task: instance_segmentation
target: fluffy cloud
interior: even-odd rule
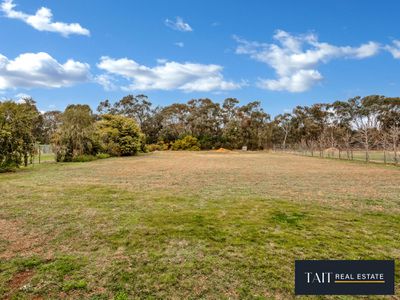
[[[386,46],[386,50],[388,50],[392,55],[395,59],[400,59],[400,40],[394,40],[393,43],[393,45],[388,45]]]
[[[11,100],[19,104],[25,103],[26,102],[25,99],[33,98],[29,95],[24,93],[19,93],[15,95],[13,96],[15,97],[0,97],[0,101],[6,101]]]
[[[283,76],[276,80],[270,79],[259,80],[257,86],[266,89],[276,91],[284,91],[286,90],[292,92],[303,92],[311,88],[316,82],[320,81],[323,77],[318,71],[314,70],[300,70],[295,72],[289,76]]]
[[[97,76],[94,79],[95,82],[103,86],[103,88],[107,91],[114,91],[118,89],[118,87],[115,82],[116,81],[112,75],[108,74],[101,74]]]
[[[180,17],[176,17],[176,19],[175,21],[167,19],[165,21],[165,25],[175,30],[185,32],[189,32],[193,31],[192,27],[187,23],[183,21],[184,20]]]
[[[16,102],[19,103],[25,103],[25,99],[29,99],[32,98],[29,94],[23,93],[19,93],[14,96]]]
[[[115,59],[108,57],[102,57],[98,65],[99,68],[108,72],[106,76],[102,76],[98,82],[103,84],[106,89],[115,86],[116,76],[127,79],[130,83],[122,87],[123,90],[181,90],[186,92],[199,91],[229,90],[241,88],[241,84],[230,81],[225,81],[221,72],[223,68],[221,66],[212,64],[208,65],[192,63],[180,63],[172,61],[159,60],[157,66],[153,67],[147,67],[127,58]]]
[[[319,64],[324,63],[336,58],[361,59],[376,55],[379,51],[380,45],[374,42],[369,42],[358,47],[344,46],[336,46],[323,42],[319,42],[318,38],[313,34],[308,34],[295,36],[282,30],[278,30],[273,37],[277,43],[268,44],[264,43],[252,42],[236,37],[235,38],[238,43],[235,53],[248,55],[253,59],[265,63],[274,69],[278,78],[276,79],[261,79],[258,85],[263,88],[278,91],[303,92],[309,89],[319,81],[324,78],[316,68]]]
[[[89,80],[90,73],[88,64],[72,60],[67,60],[63,65],[58,62],[48,54],[43,52],[37,53],[29,53],[21,54],[13,60],[8,59],[6,56],[0,54],[0,90],[19,88],[31,88],[35,87],[56,88],[69,86],[79,82],[83,82]]]
[[[1,4],[0,8],[4,13],[6,17],[14,19],[18,19],[26,23],[36,29],[40,31],[44,31],[55,32],[59,33],[64,36],[68,36],[72,34],[83,35],[89,36],[90,34],[89,30],[83,27],[77,23],[70,23],[70,24],[59,22],[54,22],[52,19],[53,16],[51,10],[45,7],[38,9],[34,15],[30,15],[13,9],[17,6],[13,3],[13,0],[4,0]]]

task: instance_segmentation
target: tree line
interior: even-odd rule
[[[398,152],[400,133],[400,98],[387,97],[378,95],[351,98],[345,101],[336,101],[332,103],[319,103],[308,106],[296,106],[291,113],[279,114],[273,118],[264,110],[258,100],[241,105],[237,98],[228,98],[219,103],[207,98],[190,100],[186,103],[175,103],[162,107],[153,105],[146,95],[128,95],[113,104],[108,100],[101,101],[94,113],[88,105],[69,105],[64,112],[50,111],[40,114],[33,99],[25,99],[22,104],[11,101],[0,102],[0,169],[9,169],[23,164],[27,165],[35,154],[35,144],[51,144],[58,161],[77,161],[91,157],[134,155],[141,151],[156,150],[204,150],[220,148],[239,149],[245,146],[250,150],[302,148],[321,155],[326,148],[334,148],[350,159],[353,149],[364,149],[368,160],[370,151],[376,149],[393,152],[395,162],[399,163]]]
[[[298,148],[307,150],[313,153],[318,152],[321,157],[325,148],[338,149],[340,159],[343,152],[347,159],[352,159],[353,150],[358,149],[365,151],[365,160],[370,162],[370,150],[383,150],[384,154],[389,151],[393,153],[395,163],[399,164],[399,156],[398,152],[400,135],[400,98],[371,95],[372,96],[350,98],[346,101],[336,101],[332,103],[315,104],[310,106],[298,106],[290,113],[282,114],[275,117],[272,127],[274,131],[272,135],[272,142],[279,145],[282,149],[291,148]]]

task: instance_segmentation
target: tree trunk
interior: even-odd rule
[[[365,154],[366,162],[368,163],[370,159],[369,152],[369,142],[367,136],[365,139],[365,149],[366,153]]]
[[[396,166],[399,163],[397,149],[397,142],[398,142],[396,137],[394,133],[393,136],[393,146],[394,158],[394,162]]]
[[[388,163],[387,162],[387,156],[386,149],[384,149],[384,164]]]
[[[288,131],[285,131],[285,134],[282,146],[282,147],[285,151],[286,146],[286,142],[288,133]]]

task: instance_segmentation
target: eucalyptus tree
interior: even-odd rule
[[[257,101],[254,101],[242,106],[238,108],[238,117],[240,121],[241,127],[242,139],[243,145],[246,145],[249,149],[256,150],[263,149],[267,143],[270,136],[270,133],[268,123],[270,120],[270,115],[265,112],[264,111],[261,106],[261,102]]]
[[[315,148],[318,146],[321,157],[323,152],[324,146],[324,138],[327,114],[325,110],[325,106],[322,104],[315,104],[309,107],[307,106],[297,106],[293,111],[292,121],[292,125],[294,128],[293,132],[298,143],[302,141],[302,143],[308,147],[312,155],[314,155]]]
[[[286,145],[289,134],[292,127],[292,115],[289,113],[283,113],[285,114],[280,114],[275,117],[274,120],[274,124],[282,134],[280,134],[282,137],[281,145],[282,149],[286,149]]]
[[[206,99],[193,99],[187,102],[187,104],[189,111],[188,119],[187,119],[191,135],[197,138],[199,142],[202,149],[212,149],[210,148],[221,146],[221,137],[223,121],[222,112],[219,103],[216,103],[209,99],[205,98]]]
[[[372,95],[363,98],[357,97],[350,99],[349,102],[354,113],[353,118],[354,126],[355,124],[356,133],[355,137],[361,145],[363,145],[365,152],[365,158],[366,162],[370,162],[370,150],[372,146],[376,145],[377,141],[377,136],[379,124],[379,105],[384,96]]]
[[[191,135],[191,133],[188,119],[190,115],[190,111],[187,104],[176,103],[165,107],[159,112],[161,116],[160,120],[161,122],[161,129],[159,133],[159,140],[166,142],[172,142],[187,135]]]
[[[145,122],[151,115],[152,104],[146,95],[140,94],[135,96],[131,95],[124,96],[123,98],[113,104],[111,104],[109,100],[105,100],[101,102],[97,108],[97,111],[101,114],[109,114],[120,115],[134,119],[138,123],[141,128]]]
[[[61,124],[62,111],[46,111],[48,112],[44,112],[41,116],[41,125],[40,138],[40,142],[44,144],[50,144],[53,136]]]
[[[390,145],[394,155],[394,161],[397,165],[399,163],[399,159],[398,150],[400,139],[400,97],[394,98],[385,98],[381,106],[380,107],[379,120],[381,123],[381,128],[385,135],[385,143],[387,140],[387,145]]]
[[[235,98],[227,98],[223,101],[221,110],[223,126],[222,127],[222,136],[221,138],[223,142],[223,146],[228,148],[235,149],[239,148],[243,146],[242,135],[242,130],[241,123],[239,119],[239,113],[238,115],[239,108],[238,103],[239,105],[239,100]]]
[[[92,111],[88,105],[83,105],[77,104],[67,106],[61,117],[60,125],[53,137],[53,147],[56,153],[56,157],[57,161],[70,161],[77,156],[95,154],[99,151],[99,142],[95,127],[95,117],[92,112]]]
[[[352,151],[353,135],[354,135],[353,124],[354,112],[351,104],[347,101],[334,101],[330,106],[332,114],[331,115],[332,121],[335,128],[335,135],[337,139],[337,143],[339,150],[339,158],[341,158],[341,150],[343,149],[346,151],[347,159],[353,159]]]

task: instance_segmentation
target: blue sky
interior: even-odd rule
[[[397,97],[400,93],[400,28],[398,24],[399,1],[222,1],[65,1],[1,0],[0,25],[0,99],[12,98],[17,99],[23,94],[33,96],[41,110],[63,109],[69,103],[86,103],[95,108],[100,100],[115,101],[128,94],[147,94],[155,105],[165,105],[175,102],[185,102],[190,99],[207,97],[219,101],[229,97],[236,97],[244,103],[260,99],[265,110],[274,115],[296,106],[347,98],[358,95],[379,94]]]

